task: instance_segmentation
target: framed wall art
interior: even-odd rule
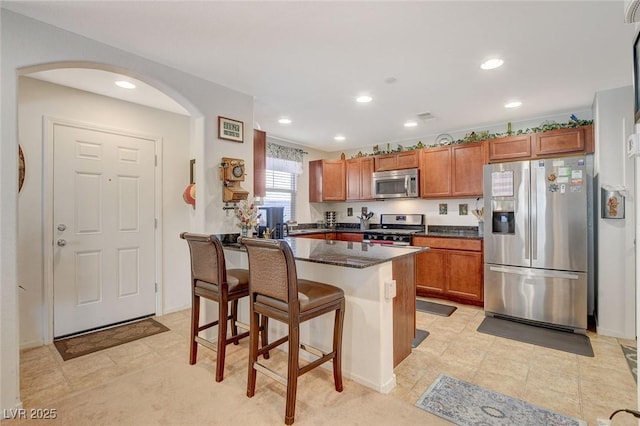
[[[244,132],[243,128],[244,126],[243,122],[220,116],[218,118],[218,138],[220,139],[233,141],[243,143]]]

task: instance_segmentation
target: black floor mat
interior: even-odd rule
[[[450,316],[458,307],[436,303],[420,300],[416,300],[416,309],[419,311],[433,314],[443,316]]]
[[[430,333],[427,331],[419,329],[416,329],[416,336],[412,342],[412,348],[415,348],[421,344],[422,342]]]
[[[558,350],[583,356],[594,357],[594,353],[589,339],[586,335],[551,329],[488,316],[483,321],[476,331],[487,334]]]

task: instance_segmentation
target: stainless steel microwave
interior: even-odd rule
[[[372,193],[374,199],[405,198],[415,198],[419,196],[418,168],[412,169],[396,170],[392,171],[376,172],[372,173]]]

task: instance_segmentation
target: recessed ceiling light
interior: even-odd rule
[[[481,69],[485,70],[489,70],[497,68],[501,66],[505,62],[501,59],[497,58],[493,58],[488,60],[481,64]]]
[[[522,104],[522,102],[518,101],[512,101],[507,103],[503,106],[506,108],[516,108],[521,106]]]
[[[128,81],[120,80],[121,81],[116,81],[115,84],[119,87],[127,89],[132,89],[136,88],[136,85]]]
[[[334,140],[339,141],[344,141],[346,139],[345,136],[341,135],[338,135],[334,137]]]
[[[356,100],[357,102],[362,103],[367,103],[372,101],[372,97],[367,95],[360,95]]]
[[[282,118],[277,121],[281,124],[290,124],[293,122],[290,119],[286,118]]]
[[[407,127],[415,127],[417,126],[417,122],[413,121],[408,121],[404,123],[404,126]]]

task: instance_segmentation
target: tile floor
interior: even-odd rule
[[[396,369],[397,385],[388,397],[406,402],[411,407],[441,372],[570,416],[586,420],[589,425],[596,425],[596,418],[608,418],[613,411],[620,408],[637,408],[636,384],[629,370],[619,343],[635,346],[635,342],[588,333],[596,356],[589,358],[482,334],[475,331],[485,315],[481,308],[457,304],[458,308],[450,317],[442,317],[421,312],[417,312],[417,326],[431,333]],[[24,350],[21,355],[21,394],[24,407],[54,407],[56,400],[78,394],[132,372],[174,357],[186,359],[188,350],[189,309],[156,318],[171,329],[171,331],[64,362],[53,345]],[[637,421],[628,413],[619,413],[614,419],[613,425],[638,425]],[[199,353],[200,362],[214,363],[215,355],[203,348]],[[244,363],[239,363],[238,369],[245,369]],[[232,373],[227,370],[224,377]]]

